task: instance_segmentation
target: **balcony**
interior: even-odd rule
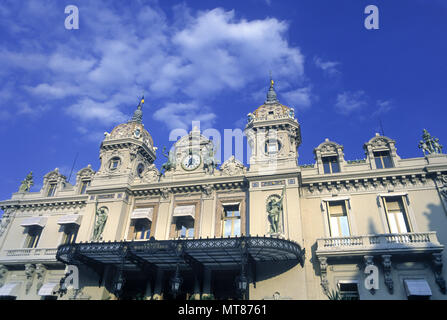
[[[422,233],[388,234],[369,235],[331,238],[323,238],[317,239],[317,256],[334,257],[388,254],[428,253],[438,253],[442,251],[444,246],[440,244],[437,238],[436,232],[426,232]]]
[[[0,257],[0,264],[26,263],[36,263],[53,262],[57,262],[56,257],[57,248],[21,248],[23,249],[4,250]]]

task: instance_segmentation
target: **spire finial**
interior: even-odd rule
[[[276,93],[274,89],[274,80],[273,82],[271,71],[270,72],[270,87],[267,94],[267,99],[265,102],[265,104],[270,104],[279,103]]]
[[[129,120],[135,122],[139,123],[142,123],[142,107],[144,103],[144,94],[143,94],[137,107],[137,111],[136,109],[131,120]]]

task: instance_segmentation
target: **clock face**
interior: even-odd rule
[[[199,155],[195,154],[190,154],[183,158],[182,163],[182,167],[186,170],[191,171],[196,169],[200,165],[201,161],[201,159]]]

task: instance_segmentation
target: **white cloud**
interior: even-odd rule
[[[364,91],[357,91],[355,92],[346,92],[338,94],[336,103],[335,105],[336,111],[344,115],[348,115],[355,111],[359,110],[366,105],[366,97]]]
[[[376,103],[376,109],[373,114],[375,116],[384,114],[388,112],[393,108],[392,103],[390,100],[378,100]]]
[[[114,124],[128,120],[128,116],[124,115],[122,112],[117,109],[115,101],[112,100],[103,102],[95,101],[88,98],[84,98],[69,107],[68,107],[67,111],[69,114],[78,118],[84,122],[98,122],[108,124]]]
[[[340,74],[340,72],[337,68],[340,64],[339,62],[325,61],[324,61],[319,57],[314,57],[314,64],[319,68],[329,75],[332,76],[339,74]]]
[[[297,108],[302,110],[307,108],[311,106],[311,100],[312,96],[310,87],[303,87],[305,88],[301,88],[283,93],[282,95],[285,99],[287,105],[291,107]]]
[[[205,129],[212,126],[216,118],[216,115],[210,111],[208,107],[200,106],[195,101],[190,103],[169,103],[165,106],[155,112],[154,117],[157,120],[164,122],[167,127],[172,130],[177,128],[189,130],[193,121],[200,121],[200,125],[201,129]]]
[[[220,8],[208,11],[194,12],[184,5],[175,7],[176,20],[171,22],[159,8],[144,6],[137,13],[127,6],[115,8],[100,2],[88,2],[79,7],[84,16],[79,26],[84,33],[82,37],[68,37],[65,31],[51,31],[48,38],[39,39],[40,43],[50,42],[56,34],[61,38],[57,45],[43,50],[39,44],[22,44],[21,50],[14,51],[0,50],[0,61],[9,67],[21,68],[35,75],[34,81],[27,81],[23,86],[29,94],[48,100],[71,99],[72,103],[64,104],[64,110],[85,128],[98,124],[111,125],[128,119],[134,110],[133,101],[144,92],[145,96],[162,102],[163,107],[154,112],[154,118],[164,123],[168,128],[189,126],[190,120],[200,120],[207,124],[212,124],[218,113],[197,106],[209,105],[216,96],[223,93],[228,94],[247,88],[258,87],[260,82],[267,83],[269,70],[273,71],[275,78],[280,79],[284,89],[284,98],[296,107],[307,107],[311,104],[310,91],[304,83],[304,57],[299,48],[291,46],[287,40],[288,23],[274,18],[255,20],[238,19],[234,11],[226,11]],[[250,97],[254,92],[246,92]],[[263,89],[264,100],[266,85]]]

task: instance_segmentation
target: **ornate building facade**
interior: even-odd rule
[[[447,241],[447,156],[441,153],[441,145],[427,133],[421,143],[425,156],[418,158],[400,159],[393,139],[377,134],[364,144],[365,160],[348,161],[344,157],[343,146],[327,139],[314,149],[315,164],[299,166],[298,151],[301,140],[300,126],[293,109],[279,103],[272,81],[265,103],[249,114],[245,132],[252,152],[248,168],[233,156],[218,166],[214,157],[216,146],[196,128],[176,142],[168,153],[161,151],[167,160],[159,171],[154,164],[157,150],[151,136],[142,123],[142,102],[128,122],[119,125],[105,135],[100,148],[100,166],[97,172],[89,165],[77,173],[75,185],[71,185],[58,169],[46,174],[40,192],[30,192],[32,173],[24,180],[18,192],[0,204],[4,212],[0,225],[0,299],[324,299],[446,299],[444,245]]]

